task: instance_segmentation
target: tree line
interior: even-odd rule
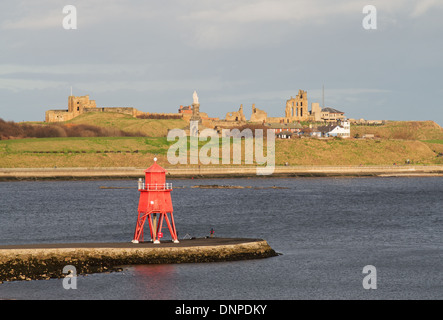
[[[41,138],[64,137],[118,137],[145,136],[139,132],[134,133],[121,130],[117,128],[101,127],[84,124],[51,124],[47,125],[27,124],[21,124],[10,121],[6,121],[0,118],[0,140],[30,138]]]

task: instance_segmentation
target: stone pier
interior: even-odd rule
[[[66,276],[63,272],[63,268],[68,265],[75,266],[78,275],[101,272],[120,271],[124,265],[147,264],[192,263],[232,261],[273,257],[278,255],[268,244],[265,240],[259,239],[225,238],[182,239],[178,245],[168,241],[157,244],[150,242],[136,244],[130,243],[83,243],[61,244],[40,244],[0,246],[0,281],[29,280],[57,278],[62,278]]]

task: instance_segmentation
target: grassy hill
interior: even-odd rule
[[[127,132],[135,133],[139,132],[148,137],[165,137],[169,129],[182,128],[189,126],[187,122],[181,119],[163,120],[134,118],[128,115],[113,113],[87,113],[73,119],[65,124],[85,124],[109,128],[113,128]],[[355,125],[351,126],[351,137],[357,134],[361,137],[365,134],[374,134],[376,138],[385,139],[416,140],[443,140],[443,128],[433,121],[391,121],[381,126],[365,126]]]
[[[24,122],[20,123],[6,122],[0,118],[0,139],[6,139],[27,138],[36,137],[40,138],[53,137],[76,137],[80,136],[85,137],[137,136],[156,137],[165,137],[169,129],[182,128],[188,125],[187,122],[181,119],[139,119],[128,115],[116,113],[85,113],[69,121],[56,123],[36,122]]]
[[[357,135],[361,137],[367,134],[374,134],[374,136],[382,141],[400,141],[400,143],[404,145],[411,144],[411,141],[419,142],[424,144],[428,148],[435,154],[443,153],[443,128],[433,121],[391,121],[381,126],[367,126],[355,125],[351,126],[351,136],[353,137]]]
[[[0,167],[7,168],[18,167],[146,167],[151,161],[155,155],[161,163],[168,164],[167,153],[170,146],[173,142],[168,142],[166,138],[121,137],[111,138],[102,137],[98,138],[51,138],[8,140],[0,141]],[[308,139],[295,139],[291,140],[276,140],[276,165],[326,165],[392,165],[393,163],[402,164],[408,159],[415,164],[443,164],[443,157],[438,157],[428,143],[414,140],[403,141],[399,140],[374,140],[352,139],[347,140],[335,139],[328,140]],[[443,147],[443,143],[434,144]],[[244,159],[244,148],[241,155]],[[201,142],[200,147],[207,143]],[[222,155],[220,150],[220,165]]]
[[[432,150],[427,143],[419,141],[411,140],[404,141],[400,140],[343,139],[320,140],[316,139],[299,139],[295,140],[278,140],[276,146],[276,162],[283,165],[285,161],[292,165],[381,165],[404,164],[408,159],[415,164],[443,164],[443,157],[437,157],[437,153]]]
[[[167,164],[167,151],[174,142],[168,142],[166,136],[168,129],[187,127],[187,123],[182,120],[154,120],[137,119],[126,115],[110,113],[90,113],[78,117],[66,123],[68,125],[85,124],[122,130],[128,132],[143,132],[147,137],[98,137],[40,138],[0,140],[0,168],[29,167],[146,167],[156,155],[161,163]],[[424,122],[390,122],[383,126],[352,126],[350,135],[372,133],[379,139],[330,139],[326,140],[306,139],[276,140],[276,165],[340,165],[383,165],[402,164],[408,159],[415,164],[443,164],[443,157],[438,157],[438,153],[443,153],[443,129],[432,121]],[[202,141],[200,147],[206,144]]]
[[[355,136],[357,134],[361,137],[366,134],[374,134],[376,138],[387,139],[416,140],[431,140],[435,139],[443,140],[443,128],[433,121],[389,121],[385,125],[377,126],[373,126],[351,125],[351,136]]]
[[[113,128],[132,133],[140,133],[149,137],[164,137],[167,135],[168,129],[181,128],[186,127],[187,122],[181,119],[143,119],[133,118],[132,116],[116,113],[85,113],[65,123],[67,124],[85,124],[103,127]]]
[[[144,166],[156,155],[160,158],[162,157],[166,159],[166,155],[169,145],[165,138],[133,137],[79,137],[77,138],[50,138],[28,139],[6,140],[0,141],[0,167],[34,167],[38,168],[49,167],[125,167]]]

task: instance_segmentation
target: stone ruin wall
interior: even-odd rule
[[[252,108],[251,122],[261,122],[259,123],[267,122],[267,114],[266,112],[255,107],[255,103],[254,105],[253,103]]]
[[[244,115],[243,110],[243,106],[242,103],[238,111],[234,112],[228,112],[226,115],[225,120],[228,121],[233,121],[246,122],[246,118]]]
[[[102,108],[85,108],[83,109],[83,113],[89,113],[94,112],[98,113],[103,112],[111,112],[125,114],[135,117],[141,113],[136,109],[131,107],[104,107]]]
[[[74,118],[74,113],[70,112],[67,111],[69,110],[47,110],[45,114],[45,122],[59,122],[68,121]]]

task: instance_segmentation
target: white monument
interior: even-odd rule
[[[197,122],[201,124],[202,122],[201,115],[200,117],[199,111],[199,107],[200,105],[198,101],[198,96],[196,91],[194,91],[193,96],[192,112],[191,121],[199,121]]]
[[[199,104],[198,100],[198,96],[196,91],[194,91],[193,96],[193,104]]]

